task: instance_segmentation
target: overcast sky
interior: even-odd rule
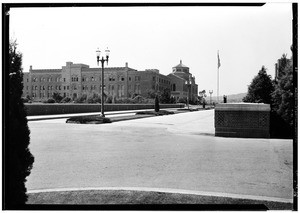
[[[183,64],[190,67],[190,71],[195,77],[199,90],[214,90],[213,97],[217,92],[217,53],[219,49],[221,62],[220,73],[220,95],[225,95],[247,92],[247,87],[263,65],[267,68],[267,72],[274,77],[275,62],[285,53],[291,56],[290,47],[292,43],[292,3],[268,3],[262,7],[144,7],[80,8],[13,8],[10,12],[10,37],[17,39],[19,51],[23,53],[23,71],[28,73],[30,64],[35,69],[59,69],[68,61],[87,64],[91,67],[97,67],[96,58],[96,52],[97,47],[104,51],[107,47],[111,50],[109,67],[123,67],[127,61],[131,68],[139,70],[152,69],[159,69],[161,73],[166,75],[172,72],[172,67],[178,65],[181,59]]]

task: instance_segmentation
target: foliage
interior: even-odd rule
[[[287,64],[282,73],[281,77],[279,78],[277,83],[275,83],[275,90],[272,94],[272,95],[274,102],[273,108],[282,118],[292,126],[293,124],[294,99],[293,77],[293,75],[292,64]]]
[[[160,97],[160,102],[163,103],[168,104],[166,103],[171,103],[171,90],[169,88],[165,88],[161,94]]]
[[[55,101],[56,103],[60,103],[63,98],[59,93],[55,92],[52,97]]]
[[[256,75],[252,81],[252,82],[248,88],[248,92],[246,96],[243,99],[244,102],[260,103],[271,104],[272,99],[270,94],[274,91],[274,87],[270,75],[267,75],[266,68],[263,66],[261,70],[259,71],[257,77]]]
[[[61,102],[62,103],[67,103],[71,102],[71,98],[67,97],[66,97],[62,99]]]
[[[77,117],[72,117],[66,120],[66,123],[79,123],[81,124],[94,123],[98,124],[103,123],[111,123],[111,120],[109,118],[98,116],[75,116]]]
[[[155,90],[151,89],[147,91],[147,98],[154,99],[155,99],[156,95],[156,94]]]
[[[52,98],[49,99],[43,102],[46,103],[55,103],[55,100]]]
[[[82,95],[74,100],[76,104],[77,103],[85,103],[87,99],[87,95],[85,94]]]
[[[281,72],[277,82],[275,82],[275,89],[272,95],[273,100],[272,109],[277,115],[274,114],[275,117],[279,116],[278,120],[282,119],[281,120],[281,122],[279,121],[276,122],[282,127],[285,126],[285,131],[283,131],[280,127],[273,132],[277,134],[281,130],[282,134],[291,136],[292,132],[292,128],[294,124],[294,109],[295,103],[294,98],[293,77],[293,73],[292,64],[288,63],[286,65]],[[283,54],[283,60],[284,58],[285,54],[284,56]]]
[[[26,203],[27,199],[25,183],[26,181],[26,177],[30,174],[34,160],[34,159],[28,147],[30,142],[30,131],[28,127],[25,108],[22,99],[21,100],[22,95],[23,83],[22,85],[23,75],[21,66],[22,64],[22,54],[16,51],[17,47],[16,41],[11,41],[9,45],[9,62],[8,66],[9,70],[9,86],[8,129],[7,137],[4,143],[4,151],[5,155],[4,168],[4,194],[5,192],[4,201],[4,209],[10,209]]]
[[[176,98],[173,96],[171,96],[170,101],[171,104],[175,104],[176,102]]]
[[[155,98],[155,112],[159,112],[160,108],[159,107],[159,99],[157,95]]]
[[[108,95],[106,99],[106,103],[112,103],[112,101],[113,97],[110,95]]]
[[[284,76],[285,74],[285,69],[288,64],[287,54],[283,54],[280,60],[279,66],[278,69],[278,78],[281,78],[283,74]]]
[[[187,99],[182,97],[180,97],[177,102],[179,103],[183,103],[186,104],[187,103]]]
[[[86,102],[89,103],[101,103],[101,99],[100,95],[99,95],[95,93],[93,93],[93,95],[87,98]]]

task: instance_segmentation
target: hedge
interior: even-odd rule
[[[27,116],[41,115],[64,114],[81,113],[100,112],[101,110],[101,104],[72,104],[74,103],[66,104],[56,104],[58,103],[52,104],[46,104],[48,103],[40,104],[29,104],[25,103],[26,110],[27,110]],[[150,109],[154,109],[154,104],[105,104],[104,106],[104,110],[107,111],[118,111],[131,110]],[[183,108],[185,104],[160,104],[160,108]]]

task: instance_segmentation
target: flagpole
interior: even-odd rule
[[[221,64],[220,63],[219,50],[218,51],[218,65],[217,80],[217,103],[219,103],[219,68]]]
[[[217,103],[219,103],[219,65],[218,67],[217,80]]]

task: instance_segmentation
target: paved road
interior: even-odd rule
[[[208,110],[163,116],[98,125],[66,124],[64,119],[36,121],[30,121],[31,139],[30,149],[35,157],[35,161],[32,172],[26,184],[28,190],[63,188],[90,187],[140,187],[163,188],[229,193],[236,194],[273,197],[291,199],[292,195],[292,140],[266,139],[245,139],[214,137],[213,110]]]

